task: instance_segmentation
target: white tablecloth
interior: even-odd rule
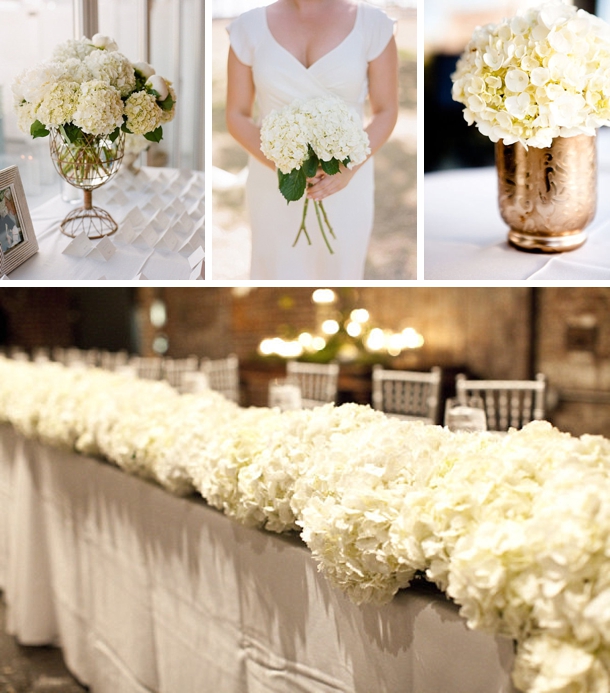
[[[438,595],[416,590],[403,591],[386,607],[355,606],[318,572],[310,553],[299,540],[244,527],[197,500],[176,498],[158,487],[128,475],[107,464],[24,440],[6,426],[0,428],[0,587],[5,587],[9,630],[25,644],[60,642],[69,669],[95,693],[349,693],[511,693],[512,642],[467,630],[455,607]]]
[[[118,232],[101,240],[86,240],[85,254],[74,255],[64,252],[71,242],[70,238],[60,232],[59,224],[74,207],[58,195],[30,212],[40,252],[11,272],[8,280],[103,280],[170,279],[183,280],[203,278],[203,256],[205,244],[204,219],[205,210],[204,173],[163,168],[143,167],[136,175],[125,168],[110,182],[93,192],[93,204],[107,210],[119,225]],[[95,250],[103,242],[112,244],[110,258]]]
[[[598,201],[596,217],[587,229],[589,236],[585,244],[577,250],[559,254],[542,254],[519,251],[507,243],[508,227],[500,216],[497,197],[497,176],[495,168],[481,168],[432,173],[424,176],[424,279],[430,280],[610,280],[610,197],[605,192],[610,189],[610,173],[601,170],[598,180]]]

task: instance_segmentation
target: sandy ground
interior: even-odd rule
[[[416,115],[416,16],[413,10],[396,10],[388,13],[398,20],[397,36],[400,58],[400,112],[397,125],[391,138],[375,156],[376,172],[375,223],[366,263],[365,279],[378,280],[416,279],[416,150],[417,146]],[[226,58],[229,46],[225,20],[213,20],[213,83],[212,87],[213,109],[213,170],[212,175],[213,199],[213,279],[236,280],[248,278],[250,243],[250,233],[245,212],[243,186],[246,174],[246,155],[226,131],[224,108],[226,85]]]

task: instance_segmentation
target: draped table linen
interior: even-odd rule
[[[198,499],[175,497],[153,484],[128,475],[109,464],[26,440],[5,425],[0,428],[0,582],[8,607],[8,628],[23,644],[61,643],[68,668],[95,693],[191,693],[390,693],[446,691],[453,693],[511,693],[512,641],[468,630],[454,606],[436,593],[411,589],[400,592],[391,603],[382,607],[354,605],[319,573],[309,551],[295,536],[281,536],[240,525]]]

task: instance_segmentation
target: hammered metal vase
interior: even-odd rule
[[[61,223],[61,232],[72,238],[83,232],[91,239],[97,239],[113,234],[119,226],[107,211],[92,205],[92,191],[110,180],[119,170],[124,155],[124,135],[122,131],[114,142],[107,137],[101,136],[86,135],[83,141],[72,143],[60,129],[54,128],[50,130],[50,154],[56,169],[62,178],[74,187],[84,190],[84,205],[70,212]]]
[[[567,138],[559,137],[554,139],[551,146],[547,148],[524,147],[519,143],[505,146],[501,141],[496,144],[496,163],[498,175],[498,191],[500,212],[503,219],[510,227],[508,239],[513,246],[528,251],[555,253],[576,249],[586,241],[585,227],[593,220],[596,207],[596,137],[579,135]]]

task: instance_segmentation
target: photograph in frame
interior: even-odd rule
[[[12,166],[0,171],[0,274],[7,275],[14,269],[28,259],[38,251],[38,247],[23,187],[17,166]]]

